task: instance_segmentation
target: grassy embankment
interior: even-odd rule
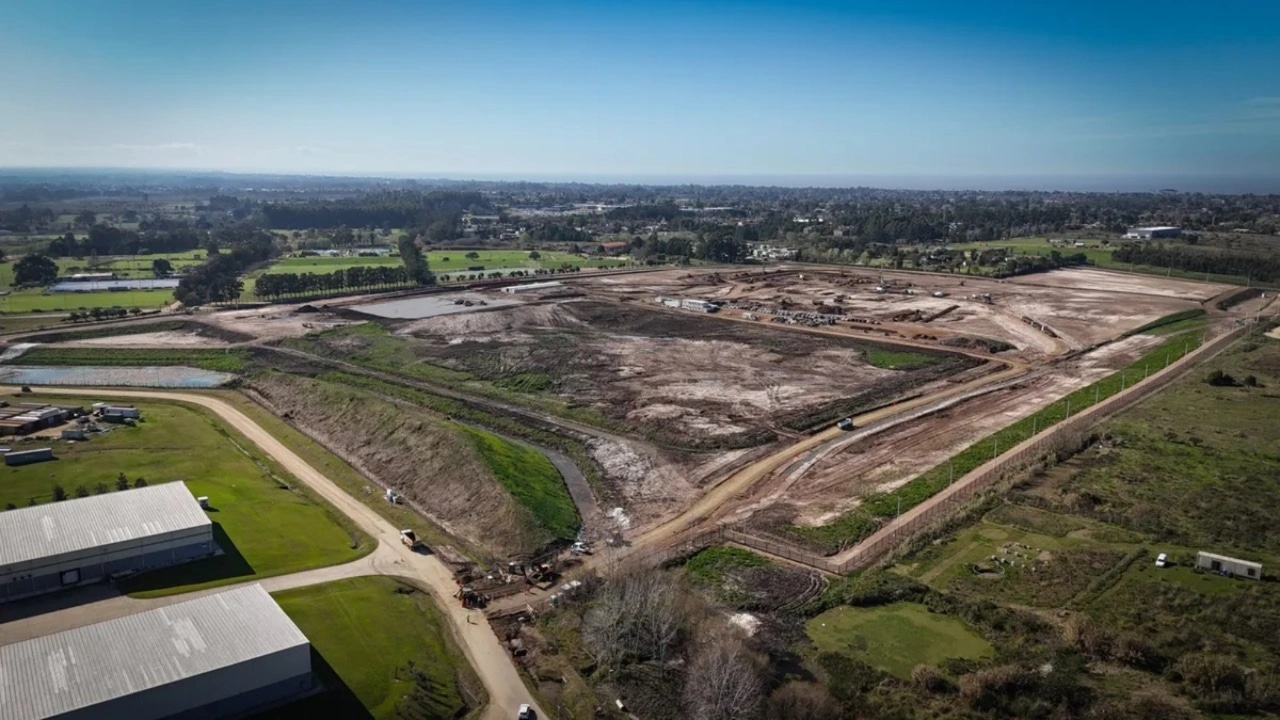
[[[1034,476],[1016,488],[1008,500],[906,558],[895,570],[949,594],[975,602],[1012,603],[1058,614],[1067,609],[1094,624],[1077,642],[1128,671],[1098,677],[1102,691],[1121,696],[1138,686],[1168,687],[1168,693],[1184,695],[1202,713],[1250,713],[1272,706],[1278,698],[1271,686],[1252,681],[1280,669],[1280,587],[1269,578],[1260,583],[1195,571],[1195,553],[1202,550],[1260,561],[1266,574],[1280,561],[1280,536],[1272,519],[1280,501],[1280,457],[1264,449],[1280,444],[1280,425],[1265,420],[1274,416],[1280,384],[1280,342],[1253,335],[1168,388],[1099,427],[1101,442],[1065,463]],[[1209,371],[1221,369],[1242,382],[1235,386],[1213,386],[1204,381]],[[1175,566],[1157,569],[1151,559],[1167,552]],[[993,555],[1013,564],[991,563]]]
[[[463,426],[463,431],[472,441],[486,464],[503,487],[522,506],[531,512],[538,522],[556,538],[562,540],[571,540],[575,538],[581,523],[576,509],[559,472],[544,455],[531,448],[474,428]]]
[[[246,351],[232,348],[225,349],[191,348],[169,350],[155,349],[79,348],[66,348],[34,347],[6,364],[37,366],[98,366],[121,367],[172,366],[193,367],[213,371],[236,373],[244,371],[248,355]]]
[[[1115,394],[1199,346],[1203,333],[1197,329],[1172,335],[1124,369],[1075,392],[971,445],[958,454],[892,491],[867,497],[859,507],[822,526],[789,526],[787,532],[830,554],[871,534],[883,519],[912,508],[943,489],[953,481],[996,456],[1000,451],[1009,449],[1039,432],[1065,419],[1069,412],[1078,412]],[[1179,317],[1176,323],[1195,319]]]
[[[309,639],[315,651],[324,659],[323,670],[334,672],[344,685],[281,710],[284,717],[369,717],[378,720],[408,717],[459,718],[469,709],[463,697],[475,697],[480,685],[453,639],[439,610],[428,594],[387,576],[350,579],[276,593],[273,597]],[[416,680],[412,672],[423,674]]]
[[[70,443],[59,440],[36,440],[33,444],[52,446],[57,460],[25,466],[0,469],[0,502],[18,507],[53,502],[53,487],[59,484],[72,499],[80,488],[89,493],[115,492],[121,473],[131,485],[141,478],[148,484],[183,481],[195,496],[210,496],[215,538],[226,553],[219,557],[146,573],[123,583],[124,590],[141,594],[164,594],[288,573],[350,561],[372,551],[373,543],[347,520],[316,499],[273,462],[261,455],[249,441],[200,411],[173,403],[138,403],[145,421],[134,427],[118,427],[87,442]],[[87,405],[93,401],[91,391],[84,397],[23,395],[21,400]]]

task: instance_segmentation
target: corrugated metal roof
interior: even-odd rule
[[[211,521],[182,482],[171,482],[151,486],[0,512],[0,567],[100,546],[104,544],[208,526]]]
[[[305,636],[260,585],[256,584],[129,616],[0,647],[0,720],[40,720],[309,643]]]

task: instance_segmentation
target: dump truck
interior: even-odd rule
[[[404,529],[400,531],[400,536],[401,542],[412,550],[416,550],[423,547],[422,541],[417,537],[415,532],[411,529]]]

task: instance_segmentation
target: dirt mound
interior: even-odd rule
[[[468,439],[453,424],[423,410],[382,399],[366,392],[326,381],[268,372],[250,383],[276,410],[385,487],[394,488],[450,533],[500,556],[530,553],[542,548],[551,538],[500,485]]]
[[[584,324],[561,304],[539,304],[518,306],[495,310],[437,316],[412,323],[401,329],[399,333],[420,336],[438,336],[455,337],[459,336],[478,341],[483,340],[484,336],[501,335],[533,328],[556,328],[580,326]]]

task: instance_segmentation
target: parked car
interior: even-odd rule
[[[849,431],[855,429],[855,426],[851,418],[845,418],[837,421],[837,426],[840,430],[845,431]]]
[[[517,720],[533,720],[536,716],[530,705],[526,704],[522,704],[518,709]]]
[[[1160,553],[1157,557],[1155,561],[1155,565],[1159,568],[1165,568],[1168,564],[1168,557],[1166,553]]]

